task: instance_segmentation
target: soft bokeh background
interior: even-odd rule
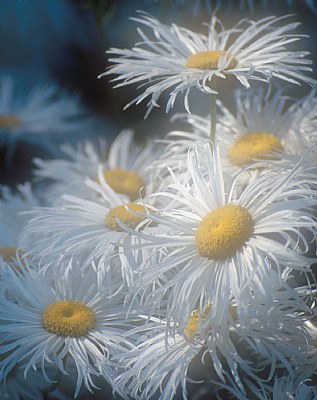
[[[116,0],[1,0],[0,5],[1,27],[1,42],[0,75],[8,74],[16,79],[17,95],[22,97],[37,84],[49,80],[53,81],[73,95],[79,95],[84,106],[88,107],[90,116],[98,121],[97,127],[88,132],[78,132],[76,136],[56,138],[56,145],[61,141],[75,142],[85,136],[91,138],[102,136],[111,140],[121,129],[129,127],[134,129],[138,138],[150,135],[161,136],[177,126],[168,123],[172,114],[165,115],[164,106],[153,111],[144,122],[145,104],[133,106],[124,112],[122,107],[137,95],[137,87],[127,87],[113,90],[110,77],[96,78],[107,68],[107,56],[104,52],[111,47],[129,48],[139,40],[136,30],[137,24],[128,18],[137,15],[137,10],[147,11],[164,22],[169,23],[173,22],[204,33],[203,22],[208,22],[211,13],[217,8],[217,14],[228,28],[242,18],[258,19],[267,15],[282,15],[293,13],[292,19],[300,21],[302,25],[298,31],[310,35],[312,39],[303,39],[301,43],[295,43],[294,48],[311,50],[314,61],[317,60],[314,35],[317,16],[312,8],[303,0],[242,0],[203,0],[199,1],[189,0]],[[1,164],[0,181],[6,184],[16,184],[29,179],[32,167],[32,156],[49,157],[57,154],[35,144],[29,145],[20,140],[15,152],[13,161],[9,167],[3,161],[5,146],[0,147]],[[198,92],[191,95],[191,107],[193,112],[204,115],[208,112],[208,99]],[[220,97],[230,106],[236,82],[229,80]],[[308,93],[309,87],[290,87],[290,93],[297,97]],[[184,112],[182,104],[178,102],[173,112]],[[164,104],[164,96],[160,103]]]

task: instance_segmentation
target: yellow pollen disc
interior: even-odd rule
[[[275,158],[269,153],[275,152],[279,152],[283,150],[283,148],[279,140],[275,135],[263,132],[250,132],[239,137],[231,146],[229,150],[229,158],[232,164],[240,166],[250,163],[254,162],[256,160],[269,160]]]
[[[218,50],[213,50],[209,51],[205,51],[194,54],[188,57],[185,66],[188,68],[194,68],[202,70],[214,70],[218,69],[219,60],[223,56],[225,56],[226,60],[230,60],[229,64],[225,69],[232,69],[236,67],[237,61],[233,58],[229,52],[222,51]]]
[[[234,321],[236,321],[238,316],[237,315],[236,307],[230,304],[228,306],[228,310],[231,317]]]
[[[105,219],[105,223],[108,228],[120,232],[124,230],[117,224],[117,219],[121,221],[125,225],[131,228],[136,228],[138,224],[144,220],[144,217],[136,215],[129,211],[130,210],[135,211],[141,213],[146,213],[145,209],[142,205],[134,203],[129,203],[126,205],[121,205],[114,208],[109,211],[106,215]]]
[[[237,205],[227,204],[212,211],[206,215],[198,226],[195,237],[195,241],[197,250],[200,255],[209,259],[225,259],[234,255],[246,242],[252,236],[254,224],[253,220],[249,212],[243,207]]]
[[[211,304],[206,307],[201,316],[200,315],[198,310],[197,309],[193,311],[188,319],[187,324],[184,330],[184,334],[187,338],[191,340],[194,339],[197,334],[197,333],[200,328],[201,324],[203,324],[206,319],[207,316],[211,309]],[[237,316],[236,307],[235,307],[230,304],[228,306],[228,310],[233,320],[235,321],[237,320]]]
[[[0,114],[0,128],[5,129],[7,129],[11,127],[15,127],[19,125],[20,125],[21,121],[13,114],[3,115]]]
[[[13,260],[11,259],[16,259],[17,255],[17,252],[20,257],[23,255],[23,251],[14,246],[3,246],[5,247],[0,247],[0,259],[1,257],[4,261],[9,262]]]
[[[63,300],[50,304],[44,309],[42,317],[42,324],[45,329],[50,332],[62,336],[80,337],[85,335],[96,326],[95,316],[91,308],[80,302],[69,300]]]
[[[188,319],[187,324],[184,330],[184,334],[188,339],[193,340],[196,335],[201,325],[205,320],[207,316],[211,309],[211,305],[208,305],[201,315],[197,309],[192,312]]]
[[[138,174],[133,171],[128,170],[124,169],[119,168],[115,169],[107,170],[103,171],[103,175],[106,182],[114,191],[118,193],[127,195],[132,201],[136,200],[139,196],[140,191],[142,188],[145,188],[145,183],[143,179]],[[144,189],[143,189],[142,193],[144,196],[145,192]]]

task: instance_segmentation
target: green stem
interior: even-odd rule
[[[213,144],[214,142],[215,144],[216,132],[216,120],[217,104],[216,106],[217,95],[215,94],[211,94],[211,108],[210,119],[211,117],[210,124],[210,138]]]
[[[43,400],[49,400],[50,398],[50,396],[49,395],[57,389],[63,376],[62,370],[58,369],[55,377],[54,382],[45,389],[43,393]],[[67,353],[64,358],[64,370],[66,367],[66,365],[68,353]]]
[[[169,9],[170,4],[170,0],[161,0],[160,11],[160,19],[164,20],[167,17]]]

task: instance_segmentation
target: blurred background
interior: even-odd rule
[[[9,76],[14,79],[14,95],[23,100],[34,87],[50,82],[56,84],[58,89],[70,96],[77,96],[89,119],[93,122],[88,129],[81,129],[69,135],[55,135],[49,146],[43,146],[43,138],[39,142],[24,140],[23,136],[17,141],[9,163],[5,161],[8,151],[4,132],[0,130],[0,183],[14,185],[30,179],[32,167],[32,158],[36,156],[46,158],[57,155],[59,142],[75,142],[84,138],[94,139],[101,136],[110,141],[124,128],[133,128],[139,140],[148,135],[163,136],[168,130],[176,129],[175,123],[171,126],[169,120],[172,114],[165,115],[164,107],[153,110],[148,119],[144,121],[145,104],[130,107],[123,112],[123,107],[136,96],[137,88],[132,86],[116,89],[112,88],[111,77],[96,78],[108,67],[106,51],[111,47],[130,48],[139,40],[136,29],[138,24],[128,18],[137,16],[137,10],[143,10],[167,23],[175,23],[204,33],[203,22],[208,22],[211,14],[217,9],[217,14],[227,28],[242,18],[258,19],[264,16],[294,14],[291,18],[303,23],[297,32],[313,37],[295,43],[294,48],[308,50],[312,53],[311,57],[316,63],[317,55],[314,38],[317,8],[315,0],[187,0],[35,0],[2,0],[0,4],[1,26],[0,34],[1,38],[0,77]],[[191,111],[204,116],[208,111],[208,104],[200,93],[191,97]],[[309,87],[290,87],[290,93],[298,97],[309,93]],[[233,90],[229,86],[222,96],[229,108]],[[180,100],[172,112],[185,112]],[[164,104],[163,96],[160,104]]]

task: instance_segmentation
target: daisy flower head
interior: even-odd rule
[[[272,94],[271,89],[258,88],[247,91],[238,90],[234,92],[235,107],[234,112],[230,111],[218,100],[217,127],[220,136],[215,140],[219,145],[224,173],[233,176],[239,173],[239,179],[241,183],[249,181],[259,174],[264,173],[268,170],[279,172],[291,170],[296,163],[305,155],[305,159],[309,164],[307,156],[310,160],[314,157],[315,151],[312,147],[314,143],[313,114],[314,106],[308,103],[312,99],[311,95],[295,101],[284,94],[282,89],[278,88]],[[186,123],[190,129],[184,131],[171,131],[162,142],[166,144],[166,148],[156,165],[164,171],[167,167],[171,167],[178,176],[186,171],[186,160],[188,149],[194,145],[204,154],[203,148],[206,143],[210,142],[210,118],[191,114],[178,114],[174,118]],[[313,112],[309,115],[308,111],[308,109]]]
[[[238,391],[241,397],[247,387],[252,390],[252,378],[265,385],[267,378],[264,370],[268,367],[268,376],[278,369],[287,367],[291,376],[295,365],[304,364],[307,358],[303,350],[307,348],[307,336],[301,327],[303,318],[292,313],[299,310],[297,302],[292,299],[285,300],[276,290],[274,302],[268,305],[263,297],[256,296],[253,303],[248,305],[250,313],[248,320],[240,320],[236,305],[230,303],[228,307],[231,317],[230,323],[224,320],[220,326],[214,325],[210,318],[213,305],[209,303],[202,308],[193,310],[187,317],[184,324],[180,325],[164,318],[149,317],[146,324],[132,331],[139,337],[133,350],[119,355],[119,361],[127,365],[127,369],[116,378],[116,386],[124,389],[131,398],[147,399],[156,394],[160,400],[173,399],[180,387],[184,399],[187,399],[190,389],[189,383],[194,384],[191,389],[195,391],[195,383],[202,383],[202,378],[213,382],[213,387],[209,385],[209,393],[215,392],[220,384],[230,389],[230,381],[227,377],[232,376],[232,392]],[[203,367],[206,371],[202,374],[201,364],[208,364]],[[261,359],[261,369],[257,363]],[[305,310],[305,304],[300,305]]]
[[[0,127],[2,139],[7,146],[8,150],[7,158],[9,161],[14,151],[16,142],[22,140],[33,143],[41,143],[47,146],[52,146],[52,142],[48,143],[48,135],[55,134],[69,134],[74,133],[78,134],[79,129],[84,129],[88,127],[87,113],[81,105],[77,97],[71,97],[56,86],[52,84],[40,84],[27,94],[19,94],[15,87],[15,83],[11,77],[3,77],[0,82]]]
[[[114,296],[105,295],[97,289],[97,276],[91,270],[89,274],[83,275],[81,271],[75,271],[70,264],[65,274],[54,278],[43,271],[36,272],[29,268],[28,274],[17,274],[11,269],[2,272],[2,278],[10,286],[12,296],[0,298],[0,312],[2,322],[0,326],[1,338],[1,348],[0,352],[3,358],[0,369],[0,378],[4,383],[16,365],[22,370],[27,377],[29,370],[39,368],[49,384],[55,377],[49,376],[50,366],[54,365],[64,375],[70,374],[75,370],[76,382],[74,393],[75,398],[83,384],[90,391],[95,387],[94,378],[103,377],[111,384],[114,376],[114,369],[108,359],[126,346],[132,348],[131,344],[125,339],[123,334],[129,327],[126,317],[126,313],[122,310],[122,299],[120,295]]]
[[[4,186],[0,188],[1,199],[0,200],[0,257],[7,262],[11,262],[19,254],[22,258],[23,250],[21,247],[21,232],[28,219],[26,216],[21,214],[22,212],[30,210],[34,207],[40,205],[41,202],[36,193],[32,189],[31,184],[27,183],[26,184],[17,186],[17,192],[15,193],[8,187]]]
[[[291,379],[284,377],[276,380],[274,384],[272,396],[273,400],[315,400],[317,397],[317,388],[309,384],[312,383],[308,380],[299,383]]]
[[[245,91],[238,90],[234,93],[235,107],[235,112],[231,113],[222,103],[218,103],[222,113],[219,117],[219,123],[222,134],[219,138],[219,142],[221,141],[222,158],[227,166],[233,173],[247,167],[258,167],[258,161],[276,161],[281,158],[283,154],[293,154],[297,152],[297,142],[296,138],[297,126],[297,112],[302,101],[295,102],[283,94],[283,90],[279,88],[272,93],[261,88],[255,90]]]
[[[58,203],[60,197],[64,194],[71,194],[86,198],[91,198],[92,193],[85,184],[85,180],[88,178],[94,179],[97,174],[99,164],[103,161],[106,155],[106,143],[101,139],[96,143],[86,141],[78,144],[76,148],[68,144],[63,144],[60,148],[64,157],[61,159],[43,160],[45,159],[35,158],[34,161],[36,168],[34,172],[37,180],[40,185],[45,188],[43,196],[46,198],[46,204],[51,205]]]
[[[314,261],[305,255],[309,247],[309,241],[315,236],[316,224],[311,214],[307,211],[313,204],[314,191],[305,187],[306,178],[299,170],[298,164],[290,173],[279,176],[275,174],[267,174],[257,177],[238,196],[235,190],[235,180],[225,188],[218,148],[213,151],[207,145],[203,157],[208,159],[208,173],[202,172],[199,160],[201,156],[193,150],[189,152],[188,167],[190,177],[186,183],[182,183],[173,175],[174,183],[169,186],[169,190],[158,194],[169,199],[176,199],[182,205],[176,209],[149,214],[148,218],[153,219],[158,225],[155,236],[137,231],[133,233],[148,242],[149,251],[165,249],[165,258],[154,268],[147,268],[146,261],[142,267],[141,287],[145,288],[160,280],[162,285],[153,292],[151,298],[156,298],[158,302],[166,295],[169,299],[168,315],[181,316],[185,305],[191,310],[208,298],[215,306],[215,311],[213,316],[216,320],[227,312],[227,305],[230,298],[238,299],[241,306],[248,303],[248,297],[252,291],[261,292],[270,297],[270,290],[265,279],[272,268],[277,269],[279,279],[282,280],[282,270],[287,267],[309,272],[309,265]],[[302,234],[301,229],[306,230],[308,238]],[[165,274],[172,274],[172,278],[167,279]],[[242,301],[243,295],[247,298]]]
[[[132,201],[144,196],[146,193],[148,185],[152,185],[154,179],[153,174],[152,163],[158,156],[161,150],[155,146],[155,142],[151,139],[146,141],[143,145],[138,145],[134,140],[134,132],[131,130],[123,130],[113,142],[110,148],[106,159],[103,165],[103,178],[104,183],[117,193],[126,196]]]
[[[316,82],[304,74],[312,70],[308,65],[312,62],[304,58],[309,52],[303,51],[290,51],[287,46],[300,39],[301,35],[294,34],[293,30],[298,27],[298,23],[283,23],[288,16],[277,18],[272,16],[256,21],[243,19],[230,29],[225,29],[219,19],[213,14],[207,28],[207,34],[200,34],[174,24],[170,26],[161,23],[149,15],[142,13],[141,17],[132,19],[148,28],[153,30],[153,38],[149,37],[140,28],[138,31],[143,41],[130,50],[113,48],[108,53],[115,55],[109,61],[115,63],[110,69],[99,76],[113,74],[118,75],[113,81],[118,82],[115,87],[120,87],[134,83],[141,83],[147,86],[143,93],[136,97],[127,107],[134,103],[138,104],[149,97],[147,116],[154,107],[158,106],[157,102],[162,92],[166,91],[170,94],[166,107],[166,112],[172,108],[179,93],[184,93],[184,101],[185,109],[189,112],[188,96],[191,89],[195,87],[205,94],[215,94],[215,78],[223,79],[231,75],[235,76],[244,87],[249,88],[251,79],[268,82],[273,77],[297,84],[302,81],[312,85]]]
[[[72,242],[71,251],[89,248],[96,246],[100,247],[109,242],[109,248],[112,248],[111,243],[116,243],[119,230],[118,226],[104,241],[100,236],[110,231],[105,224],[105,217],[111,209],[146,198],[148,194],[153,193],[155,180],[149,170],[156,151],[153,151],[154,141],[149,141],[143,146],[136,145],[134,141],[134,134],[132,130],[123,130],[114,141],[106,154],[99,159],[95,149],[90,147],[83,152],[78,153],[67,147],[67,151],[73,155],[73,160],[56,160],[52,162],[36,161],[41,167],[37,175],[57,181],[49,192],[54,191],[56,187],[60,195],[64,190],[65,194],[59,197],[52,207],[48,207],[32,211],[32,215],[36,217],[36,222],[31,223],[31,231],[36,235],[41,231],[38,244],[44,239],[52,252],[53,241],[58,240],[62,246],[60,239],[64,234],[74,232],[74,238],[71,234],[64,244]],[[81,228],[88,229],[89,225],[90,235],[87,230],[84,235],[77,237]],[[45,224],[38,223],[41,218],[47,219],[48,224],[53,224],[50,228]],[[56,175],[61,174],[66,166],[70,169],[70,173],[63,173],[64,178]],[[78,193],[68,191],[74,187]],[[24,235],[25,241],[29,242],[28,235]],[[77,239],[81,239],[79,243],[75,243]],[[68,247],[64,247],[62,251],[66,251]],[[118,236],[122,237],[122,231]],[[99,245],[97,236],[100,240]]]
[[[137,338],[136,343],[136,347],[131,351],[119,354],[118,359],[121,363],[127,366],[126,370],[119,374],[115,381],[115,385],[114,389],[119,388],[130,397],[142,400],[146,400],[151,398],[159,393],[159,400],[168,400],[173,399],[180,385],[182,392],[183,398],[187,400],[187,390],[186,385],[189,365],[198,354],[203,350],[202,341],[188,341],[181,332],[175,333],[173,337],[166,337],[166,322],[160,319],[152,318],[140,328],[134,331]]]
[[[148,140],[143,146],[136,144],[134,132],[128,128],[119,133],[110,146],[108,147],[105,141],[100,140],[95,144],[89,141],[80,144],[75,148],[67,144],[62,146],[61,149],[65,155],[65,159],[44,160],[36,158],[34,161],[37,167],[35,173],[39,181],[41,181],[46,184],[45,195],[48,204],[58,204],[60,197],[64,194],[69,194],[87,199],[98,199],[93,191],[90,190],[85,183],[88,178],[92,180],[98,180],[98,168],[102,164],[105,177],[114,190],[132,197],[138,197],[140,189],[144,186],[149,179],[150,174],[149,170],[152,161],[156,154],[153,140]],[[128,186],[133,186],[135,182],[136,187],[133,194],[129,192]]]
[[[93,262],[104,276],[104,266],[108,264],[110,258],[119,257],[123,263],[121,268],[116,268],[116,274],[121,271],[124,280],[130,281],[131,275],[131,270],[121,249],[124,241],[126,246],[132,236],[121,226],[126,226],[132,229],[137,228],[141,230],[149,223],[146,216],[148,209],[154,210],[157,199],[151,197],[159,182],[149,176],[149,180],[144,179],[136,172],[126,169],[104,169],[104,165],[99,165],[97,180],[86,180],[87,187],[94,195],[92,200],[64,194],[56,206],[50,207],[38,207],[28,212],[29,221],[22,234],[22,245],[28,252],[36,254],[46,265],[57,259],[61,260],[68,257],[74,257],[82,260],[81,267],[90,267]]]
[[[295,121],[296,119],[298,129],[301,135],[306,146],[311,146],[312,144],[317,143],[317,103],[316,92],[314,89],[310,94],[305,97],[302,101],[296,112]]]

